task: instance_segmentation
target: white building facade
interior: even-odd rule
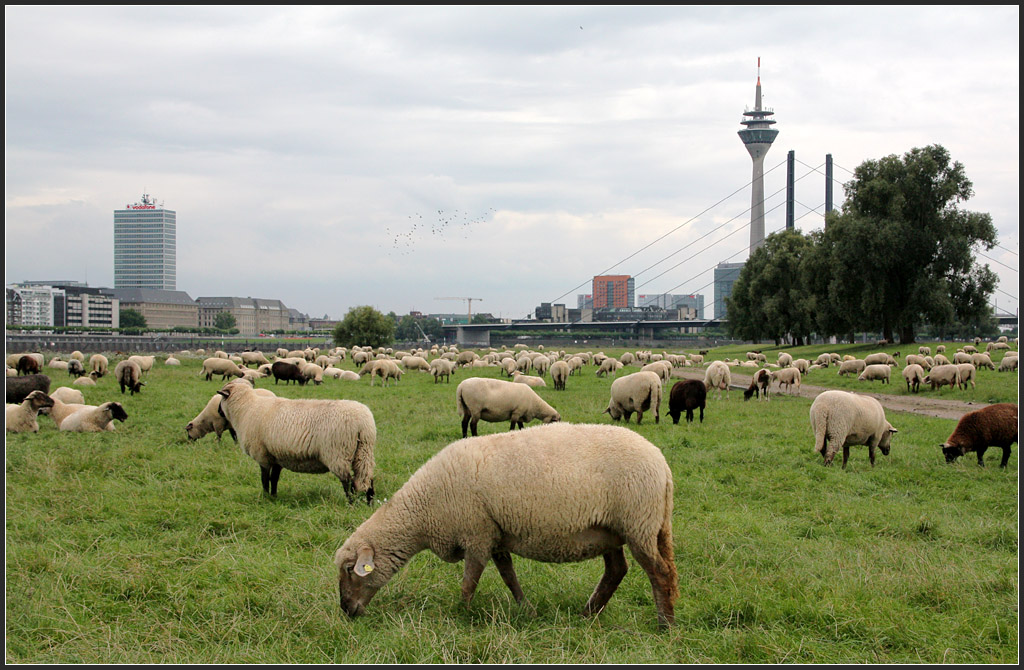
[[[162,203],[158,205],[148,194],[143,194],[141,201],[114,211],[114,288],[130,288],[168,290],[176,290],[176,212],[163,207]]]

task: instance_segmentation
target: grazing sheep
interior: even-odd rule
[[[960,380],[958,386],[961,389],[966,389],[969,382],[972,388],[976,388],[975,380],[977,375],[977,371],[973,364],[969,363],[963,363],[955,365],[959,372]]]
[[[94,354],[89,358],[89,363],[91,371],[96,372],[98,377],[102,377],[108,373],[108,360],[103,354]]]
[[[806,375],[811,365],[809,361],[801,358],[802,359],[795,359],[792,363],[792,367],[798,370],[802,375]],[[816,362],[815,365],[822,367],[827,367],[827,363],[826,366]],[[821,355],[827,357],[828,354]],[[820,356],[818,360],[822,360]]]
[[[1018,367],[1018,357],[1007,354],[1002,359],[998,368],[998,372],[1009,371],[1017,371]]]
[[[463,381],[457,386],[456,395],[457,412],[461,419],[463,437],[467,437],[467,428],[475,437],[477,433],[477,424],[481,419],[488,422],[510,421],[510,430],[524,428],[524,423],[537,419],[545,423],[561,421],[561,415],[546,402],[528,385],[483,377],[474,377]]]
[[[924,383],[929,384],[933,391],[945,385],[949,385],[952,388],[958,387],[961,382],[959,370],[956,365],[943,365],[933,367],[925,378]]]
[[[890,383],[891,371],[891,367],[886,364],[868,364],[858,378],[858,381],[870,381],[881,380],[882,384]]]
[[[847,374],[854,374],[858,375],[863,371],[866,366],[865,360],[851,359],[842,361],[838,373],[839,376],[843,376]]]
[[[778,353],[777,363],[780,368],[785,368],[791,366],[793,362],[793,359],[791,354],[784,352]]]
[[[222,433],[227,430],[235,438],[234,430],[220,412],[220,403],[223,396],[216,392],[211,398],[201,412],[186,425],[185,429],[188,440],[193,441],[200,439],[211,432],[215,432],[217,441],[220,442]],[[255,389],[255,394],[267,397],[275,397],[274,393],[267,389]]]
[[[623,364],[614,357],[607,357],[602,360],[596,373],[596,376],[601,377],[605,376],[609,374],[614,374],[623,367]]]
[[[971,355],[971,359],[969,362],[973,364],[976,369],[987,368],[995,371],[995,367],[988,353],[977,353]]]
[[[127,419],[127,415],[122,405],[116,402],[107,402],[95,407],[86,405],[65,418],[59,425],[59,430],[67,432],[101,432],[113,430],[112,420],[117,420],[123,422]]]
[[[350,501],[354,492],[365,491],[367,503],[371,504],[373,495],[374,447],[376,440],[376,427],[371,410],[361,403],[349,400],[290,399],[260,395],[250,384],[240,381],[227,383],[218,393],[222,398],[219,411],[234,431],[233,435],[242,450],[260,465],[263,491],[276,497],[278,482],[282,468],[297,472],[316,473],[331,472],[340,480]]]
[[[5,414],[6,432],[39,432],[39,427],[37,418],[41,409],[53,407],[54,401],[44,392],[40,390],[32,390],[20,404],[7,404]]]
[[[28,396],[32,391],[39,390],[44,394],[48,394],[50,386],[50,378],[44,374],[38,374],[18,377],[7,376],[6,381],[6,403],[20,405]]]
[[[1006,468],[1011,452],[1011,445],[1018,441],[1018,406],[1011,403],[998,403],[970,412],[962,416],[950,437],[941,446],[947,463],[953,463],[959,456],[976,451],[979,466],[984,467],[983,455],[989,446],[1002,448],[1001,468]]]
[[[910,354],[905,357],[905,365],[917,364],[925,370],[929,370],[934,364],[934,359],[932,359],[923,355]]]
[[[727,364],[721,361],[712,361],[707,368],[704,379],[705,386],[708,391],[715,390],[717,399],[721,399],[721,391],[726,390],[726,399],[728,399],[728,393],[731,382],[731,373]]]
[[[67,369],[69,376],[77,378],[85,375],[85,368],[83,362],[77,359],[71,359],[68,363]]]
[[[953,364],[968,363],[972,363],[972,358],[970,353],[963,351],[959,351],[954,354],[953,360]]]
[[[324,372],[323,368],[316,364],[307,362],[299,366],[301,374],[306,378],[307,382],[312,381],[316,385],[321,385],[323,381],[323,376]]]
[[[753,396],[761,400],[762,398],[766,401],[770,400],[769,395],[769,389],[772,382],[771,372],[763,368],[756,371],[752,377],[751,384],[744,392],[744,401],[748,400]]]
[[[566,381],[570,373],[568,364],[564,360],[559,360],[552,363],[549,371],[553,381],[554,390],[566,390]]]
[[[800,388],[802,379],[799,370],[793,367],[770,371],[770,382],[777,382],[781,393],[785,385],[785,390],[789,393],[793,393],[793,387]]]
[[[832,360],[832,355],[829,353],[822,353],[816,358],[815,363],[823,367],[827,368],[831,364]],[[794,367],[796,362],[794,360]],[[804,373],[803,369],[801,372]]]
[[[150,371],[155,363],[155,355],[132,355],[128,360],[134,361],[139,365],[140,371],[144,374]]]
[[[948,365],[952,362],[944,355],[938,352],[933,358],[932,367],[939,365]]]
[[[279,360],[273,363],[271,367],[271,371],[275,379],[275,385],[281,380],[285,380],[286,384],[292,381],[296,381],[300,386],[304,386],[307,380],[296,363]]]
[[[881,364],[893,366],[897,365],[897,364],[893,356],[887,353],[874,353],[866,356],[864,360],[866,366],[876,365]]]
[[[513,373],[513,383],[522,383],[534,388],[546,387],[546,383],[542,377],[523,374],[518,371]]]
[[[197,376],[205,376],[206,381],[211,381],[214,374],[218,374],[222,376],[222,380],[226,380],[229,376],[238,377],[242,377],[244,373],[242,369],[234,362],[228,359],[217,357],[209,357],[204,360],[201,370]]]
[[[931,348],[926,346],[921,346],[919,347],[919,351],[918,353],[922,356],[927,356],[931,355]],[[909,355],[907,358],[909,359]]]
[[[458,367],[469,366],[475,361],[479,359],[479,355],[472,351],[465,351],[457,354],[456,363]]]
[[[694,419],[694,409],[700,408],[700,422],[703,422],[707,391],[704,383],[698,380],[689,379],[676,382],[670,391],[669,406],[669,412],[674,424],[678,424],[681,413],[685,410],[687,423],[692,423]]]
[[[434,383],[437,384],[442,377],[445,379],[446,383],[450,383],[450,376],[456,371],[456,365],[454,362],[440,358],[436,358],[430,362],[429,367],[431,373],[434,378]]]
[[[574,562],[604,556],[605,573],[584,608],[585,616],[601,613],[628,570],[622,545],[628,545],[634,558],[649,577],[661,627],[674,625],[674,605],[678,592],[671,528],[673,492],[673,476],[660,450],[635,432],[612,426],[562,424],[461,440],[447,446],[418,470],[399,491],[356,530],[335,553],[341,609],[353,617],[361,615],[374,595],[418,552],[428,549],[444,561],[466,560],[461,597],[469,605],[485,565],[492,560],[517,603],[525,599],[513,567],[511,554],[546,562]]]
[[[944,345],[937,345],[936,349],[936,353],[942,353],[946,351],[946,346]]]
[[[916,393],[919,391],[920,385],[925,379],[925,374],[924,369],[921,365],[910,363],[903,369],[902,374],[907,384],[907,390]],[[911,356],[906,357],[909,360]]]
[[[100,375],[95,371],[91,371],[88,376],[80,377],[73,380],[72,385],[77,386],[96,386],[96,381]]]
[[[633,413],[637,412],[637,425],[640,425],[644,411],[653,410],[655,417],[655,423],[659,423],[660,419],[659,413],[663,389],[661,379],[656,373],[648,371],[640,371],[616,379],[612,384],[609,405],[605,412],[609,414],[612,419],[616,421],[623,417],[627,423]]]
[[[660,361],[655,361],[643,366],[640,370],[653,372],[659,375],[660,379],[664,382],[666,382],[671,378],[672,368],[671,364],[664,360]]]
[[[142,386],[146,384],[141,381],[141,372],[139,364],[129,358],[121,361],[115,366],[114,374],[120,386],[122,395],[127,387],[130,391],[130,395],[140,392]]]
[[[389,359],[380,359],[371,362],[371,368],[368,373],[372,376],[370,386],[374,385],[375,378],[379,376],[382,380],[382,386],[387,386],[388,380],[393,379],[397,382],[400,382],[403,372],[395,362]],[[360,370],[360,376],[364,372]]]
[[[876,446],[886,457],[890,450],[891,436],[898,431],[886,420],[883,407],[875,398],[837,390],[824,391],[816,397],[810,409],[810,423],[815,436],[814,451],[822,455],[825,467],[830,465],[841,446],[843,453],[842,469],[846,468],[850,445],[868,445],[870,463],[874,466]]]
[[[22,356],[17,360],[16,368],[18,375],[22,375],[26,376],[40,373],[40,365],[37,359],[33,355],[27,354]]]
[[[261,351],[247,351],[240,354],[244,366],[254,365],[258,368],[260,365],[269,364],[270,362]]]

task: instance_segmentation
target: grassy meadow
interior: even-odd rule
[[[378,593],[361,618],[350,619],[339,610],[333,552],[374,509],[359,501],[350,504],[333,476],[282,472],[276,499],[262,493],[258,466],[225,435],[188,443],[183,429],[223,383],[199,378],[200,358],[183,358],[181,367],[166,367],[160,357],[140,395],[122,395],[110,375],[85,392],[88,404],[119,400],[130,417],[109,434],[61,434],[45,416],[39,433],[6,435],[6,662],[19,663],[1018,663],[1018,446],[1005,470],[998,468],[997,448],[980,469],[972,456],[947,466],[939,448],[957,422],[918,415],[887,413],[899,430],[890,453],[870,468],[866,447],[852,447],[848,469],[824,468],[812,448],[808,398],[776,396],[769,402],[743,402],[740,392],[709,403],[703,423],[673,425],[667,413],[667,388],[659,425],[650,414],[634,429],[663,450],[675,478],[674,543],[680,590],[674,630],[658,632],[649,581],[627,552],[630,571],[602,614],[586,619],[579,614],[604,569],[600,560],[558,566],[512,557],[530,606],[517,606],[492,565],[485,570],[471,607],[460,603],[461,564],[446,564],[427,551],[418,555]],[[406,373],[396,386],[326,379],[321,387],[257,383],[285,397],[344,398],[362,401],[373,411],[378,428],[376,487],[378,498],[388,498],[432,455],[462,435],[454,401],[456,384],[469,375],[498,377],[494,369],[460,370],[449,384],[434,384],[428,373]],[[538,391],[569,423],[604,423],[611,379],[597,378],[589,365],[559,393],[549,386]],[[1017,401],[1017,374],[980,371],[977,390],[936,393],[982,402]],[[804,383],[905,394],[901,377],[889,387],[851,383],[826,369],[809,374]],[[712,358],[744,358],[745,347],[713,350]],[[797,357],[814,357],[826,347],[787,348]],[[481,435],[505,431],[508,424],[479,423]],[[54,388],[70,381],[48,368]],[[844,354],[849,344],[827,347]]]

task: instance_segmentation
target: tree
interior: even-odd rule
[[[236,326],[236,320],[233,315],[226,311],[222,311],[215,315],[214,320],[214,327],[220,330],[230,330]]]
[[[119,311],[119,324],[121,328],[147,328],[147,322],[142,313],[137,310],[130,308],[126,308]]]
[[[395,325],[395,320],[369,306],[352,307],[342,321],[335,326],[332,334],[335,345],[349,347],[356,345],[377,347],[390,345],[394,341]]]
[[[960,162],[952,161],[947,150],[938,145],[914,149],[899,157],[895,155],[866,161],[857,168],[851,181],[844,185],[848,197],[839,215],[829,217],[823,238],[831,272],[827,294],[830,301],[844,309],[858,328],[880,331],[891,342],[897,332],[902,343],[914,342],[916,329],[925,322],[940,326],[956,321],[967,322],[978,321],[989,311],[988,300],[998,280],[988,266],[977,266],[973,250],[976,244],[990,250],[997,241],[990,214],[962,210],[959,205],[973,196],[972,184]]]
[[[728,330],[731,336],[747,340],[773,339],[777,343],[790,337],[795,345],[801,345],[814,329],[814,322],[810,291],[805,283],[806,278],[801,270],[806,258],[810,256],[813,246],[812,239],[796,231],[783,231],[768,236],[762,245],[751,254],[733,287],[731,296],[726,299]]]

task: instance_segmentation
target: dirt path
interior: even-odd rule
[[[985,407],[988,403],[965,402],[960,400],[941,398],[923,394],[905,396],[901,395],[870,393],[861,393],[878,399],[885,409],[949,419],[958,419],[968,412]],[[751,376],[737,373],[734,368],[731,372],[732,388],[741,391],[749,387]],[[673,377],[703,380],[705,373],[701,370],[689,370],[685,368],[674,368]],[[812,398],[830,388],[803,384],[795,395]]]

